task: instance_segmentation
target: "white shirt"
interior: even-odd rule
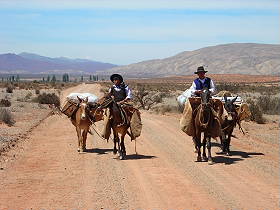
[[[132,92],[130,88],[126,85],[125,89],[126,95],[127,95],[125,99],[132,99]],[[121,88],[115,85],[113,85],[114,90],[117,91],[121,91]],[[111,92],[111,88],[110,87],[109,92]]]
[[[212,79],[211,78],[210,84],[210,88],[209,90],[211,93],[212,96],[215,92],[216,91],[214,83]],[[195,92],[196,90],[196,85],[194,81],[193,81],[192,85],[189,90],[191,91],[191,95],[194,96],[196,96]],[[203,85],[205,81],[205,78],[203,79],[199,79],[202,83]]]

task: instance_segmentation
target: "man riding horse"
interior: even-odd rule
[[[132,93],[130,88],[124,83],[123,78],[121,75],[117,74],[114,74],[110,76],[110,80],[115,84],[109,89],[109,93],[108,96],[112,96],[117,103],[119,104],[123,104],[127,102],[130,102],[132,98]]]
[[[114,148],[113,152],[116,154],[118,150],[120,155],[120,160],[124,158],[126,154],[124,142],[124,138],[126,134],[130,135],[132,141],[141,134],[139,133],[135,133],[134,125],[138,124],[141,128],[140,112],[132,106],[131,101],[132,97],[132,93],[130,88],[123,82],[123,77],[118,74],[113,74],[109,79],[113,82],[113,86],[109,89],[109,93],[104,97],[106,99],[102,106],[107,109],[106,114],[104,130],[103,129],[102,135],[105,139],[109,139],[111,132],[111,127],[114,135]],[[120,140],[118,134],[122,135]],[[116,144],[118,144],[118,148],[117,150]],[[128,130],[130,127],[130,133]]]
[[[199,76],[193,82],[191,88],[190,86],[190,90],[192,94],[192,96],[196,96],[199,97],[201,95],[203,87],[204,88],[208,88],[212,96],[215,92],[215,86],[213,80],[210,78],[205,76],[205,73],[209,71],[205,71],[203,66],[199,66],[194,74],[196,74]]]

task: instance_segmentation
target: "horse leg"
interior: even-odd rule
[[[230,145],[232,132],[230,132],[227,139],[226,146],[226,155],[229,156],[230,156]]]
[[[208,161],[206,154],[205,150],[206,152],[206,137],[204,133],[203,143],[202,141],[203,149],[202,160],[204,161]]]
[[[82,135],[83,139],[82,144],[82,151],[84,152],[86,149],[86,141],[87,137],[88,129],[84,129]]]
[[[124,139],[126,132],[126,131],[122,133],[121,138],[121,144],[120,142],[121,147],[120,158],[121,160],[125,158],[126,154],[125,144],[124,143]]]
[[[114,138],[114,143],[113,154],[117,154],[118,148],[117,150],[116,144],[118,143],[119,146],[119,141],[118,132],[117,134],[114,130],[113,132]]]
[[[199,133],[197,134],[195,140],[196,138],[196,145],[198,149],[197,162],[201,162],[202,161],[201,156],[201,133]]]
[[[211,154],[211,136],[207,136],[206,138],[206,142],[208,151],[208,160],[209,164],[213,164],[213,160]]]
[[[76,129],[78,140],[78,147],[77,151],[80,152],[81,150],[81,142],[82,144],[81,140],[82,136],[81,138],[81,130],[77,124]]]
[[[193,142],[194,146],[194,153],[197,153],[198,151],[197,143],[196,142],[196,138],[194,137],[192,137]]]
[[[225,148],[226,150],[225,146],[226,142],[226,137],[224,133],[221,133],[223,134],[219,137],[220,139],[221,147],[220,145],[221,153],[225,153]]]

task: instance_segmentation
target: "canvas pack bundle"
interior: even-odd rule
[[[78,103],[75,101],[71,100],[67,100],[61,111],[62,113],[69,117],[71,117],[78,108]]]

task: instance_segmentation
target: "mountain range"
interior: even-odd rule
[[[158,59],[145,61],[128,65],[122,66],[83,59],[71,59],[63,57],[56,58],[52,58],[29,53],[11,54],[13,53],[0,54],[0,73],[19,74],[60,74],[64,73],[81,74],[99,74],[108,75],[114,73],[119,73],[127,77],[141,78],[174,76],[185,75],[192,75],[196,70],[198,66],[204,66],[209,73],[214,74],[238,74],[261,75],[280,75],[280,45],[248,43],[233,43],[207,47],[192,51],[186,51],[164,59]]]
[[[115,67],[106,71],[106,73],[119,73],[131,77],[159,77],[183,75],[191,75],[196,71],[197,67],[203,65],[210,74],[238,74],[261,75],[280,75],[280,45],[247,43],[234,43],[232,44],[227,44],[207,47],[192,51],[185,51],[174,56],[163,59],[150,60],[124,66]]]
[[[69,73],[76,74],[87,74],[96,73],[96,71],[104,70],[118,66],[113,64],[94,61],[89,60],[85,59],[71,59],[63,57],[56,58],[52,58],[24,52],[25,53],[15,54],[10,53],[4,54],[0,54],[0,73],[19,74],[50,74],[48,73],[57,74]]]

